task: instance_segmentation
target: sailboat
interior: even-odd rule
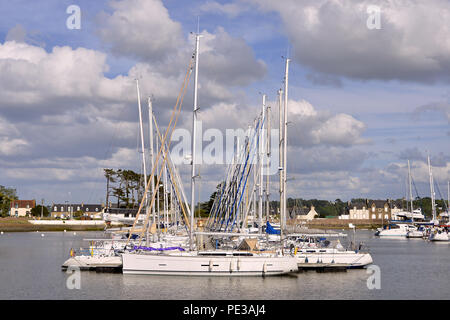
[[[195,163],[196,120],[198,108],[197,103],[197,94],[200,34],[196,34],[195,63],[194,98],[192,158],[191,191],[191,206],[189,222],[185,221],[189,228],[189,249],[180,248],[168,251],[148,250],[144,247],[136,247],[122,254],[123,265],[122,269],[124,274],[176,275],[188,276],[192,275],[207,276],[266,276],[277,275],[297,271],[296,260],[291,256],[283,255],[283,251],[273,252],[254,252],[250,250],[199,250],[194,241],[195,234],[194,229],[195,169]],[[162,148],[166,140],[162,140]],[[168,157],[163,157],[164,162]],[[150,204],[153,204],[154,196]],[[157,158],[161,152],[160,148]]]

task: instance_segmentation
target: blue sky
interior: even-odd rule
[[[204,110],[204,119],[208,119],[208,112],[221,103],[230,108],[235,104],[249,122],[258,113],[261,91],[273,102],[276,98],[276,90],[282,86],[285,56],[289,53],[292,60],[289,83],[289,98],[299,103],[292,107],[300,113],[309,109],[313,114],[291,118],[289,142],[293,147],[289,167],[301,169],[290,173],[296,179],[289,187],[288,196],[325,199],[368,197],[385,199],[403,196],[406,160],[404,155],[414,158],[413,173],[421,196],[429,195],[424,157],[428,153],[437,159],[436,178],[443,190],[450,175],[450,88],[449,48],[439,39],[449,36],[449,22],[436,16],[436,12],[450,12],[450,6],[447,1],[432,0],[426,9],[406,1],[371,1],[381,6],[382,30],[366,30],[364,11],[358,5],[367,3],[348,0],[288,1],[282,8],[266,0],[218,1],[133,0],[107,1],[14,1],[0,3],[0,42],[0,58],[6,79],[21,79],[26,73],[20,72],[19,59],[7,55],[6,40],[16,40],[7,52],[30,52],[27,58],[41,74],[30,73],[28,88],[1,88],[0,117],[4,146],[0,151],[1,175],[0,184],[17,188],[20,199],[45,198],[48,203],[66,201],[101,202],[104,197],[103,166],[123,166],[139,170],[137,111],[131,84],[135,70],[141,75],[144,94],[153,94],[158,104],[156,114],[164,119],[175,98],[170,91],[180,85],[179,77],[192,46],[191,31],[196,31],[199,17],[200,31],[205,37],[200,44],[209,50],[200,58],[200,83],[207,87],[199,92],[200,104]],[[200,198],[207,199],[220,178],[216,169],[204,166]],[[66,8],[73,3],[81,8],[81,30],[66,29]],[[46,62],[52,71],[47,77],[42,60],[34,60],[37,48],[43,48],[47,55]],[[63,65],[69,70],[80,72],[75,80],[56,70]],[[184,124],[189,129],[191,100],[187,100]],[[69,47],[59,62],[53,47]],[[313,143],[302,143],[302,137],[315,137],[318,131],[321,139]],[[76,90],[59,90],[57,84],[65,81]],[[17,29],[26,30],[26,38],[17,39]],[[113,18],[119,13],[127,18],[125,23]],[[421,13],[421,27],[417,29],[415,17]],[[223,129],[231,124],[214,122],[215,126]],[[321,163],[320,167],[307,167],[309,162]],[[405,12],[409,14],[409,19],[400,19]],[[307,159],[312,153],[319,161]],[[363,158],[354,160],[352,153]],[[126,28],[130,35],[120,33]],[[353,169],[347,167],[355,161]]]

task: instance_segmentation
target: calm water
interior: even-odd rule
[[[374,262],[381,270],[381,290],[368,290],[366,283],[369,276],[366,270],[352,270],[336,273],[318,273],[310,271],[290,276],[259,278],[254,277],[244,278],[144,276],[81,272],[81,290],[69,290],[66,286],[66,280],[69,275],[61,271],[60,266],[67,258],[71,247],[78,248],[83,245],[82,239],[103,237],[101,232],[66,232],[46,232],[42,238],[41,233],[6,233],[0,236],[0,299],[270,299],[450,299],[450,243],[432,243],[418,239],[381,239],[374,237],[372,231],[357,231],[357,241],[363,241],[369,245]]]

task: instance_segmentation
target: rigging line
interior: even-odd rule
[[[217,222],[216,229],[218,228],[221,229],[224,221],[229,215],[229,204],[235,192],[236,186],[237,177],[239,176],[241,166],[245,161],[247,155],[250,149],[249,146],[249,140],[247,136],[242,146],[242,152],[239,159],[238,164],[234,165],[230,165],[230,169],[232,169],[233,173],[232,177],[226,181],[227,185],[226,198],[224,203],[222,207],[222,212],[220,221],[221,223],[219,228],[219,221]]]
[[[249,170],[247,173],[247,174],[243,188],[238,205],[236,209],[236,212],[238,211],[244,194],[245,187],[247,183],[248,177],[250,173],[250,168]],[[258,131],[255,130],[255,135],[258,134],[257,143],[257,148],[255,148],[255,153],[253,153],[252,160],[253,162],[253,159],[257,152],[259,155],[259,145],[261,141],[260,142]],[[232,223],[231,230],[232,230],[235,224],[236,220],[237,214],[236,214],[234,220],[233,225]],[[265,119],[263,117],[261,125],[262,126],[260,127],[261,129],[264,124]],[[259,169],[257,173],[259,179],[260,174]],[[256,170],[256,169],[257,168],[253,169]]]
[[[164,148],[164,144],[166,143],[168,134],[170,128],[170,133],[168,139],[169,140],[168,147],[170,150],[171,141],[172,134],[177,124],[182,105],[191,74],[192,74],[192,59],[191,59],[187,80],[183,89],[181,98],[175,118],[175,121],[171,128],[172,117],[165,134],[165,135],[160,147],[156,161],[159,161],[159,157],[161,152]],[[162,166],[158,176],[157,177],[157,181],[156,185],[160,186],[159,185],[162,173],[167,160],[167,152],[165,152],[165,156],[163,156]],[[151,203],[149,207],[151,209],[154,203],[156,196],[156,192],[152,198]],[[146,226],[148,222],[150,215],[148,214],[143,225]],[[140,235],[143,236],[145,230],[143,229]],[[150,180],[147,187],[147,190],[150,185]],[[152,179],[154,175],[152,170]],[[139,242],[140,244],[142,240],[142,237]]]
[[[182,86],[178,95],[176,103],[172,112],[168,127],[165,133],[164,140],[165,141],[175,114],[177,113],[177,107],[180,101],[181,96],[183,93],[183,98],[188,83],[190,78],[190,74],[192,73],[193,56],[192,55],[183,83],[184,87]],[[128,244],[131,238],[132,232],[135,228],[141,211],[145,200],[147,196],[151,180],[153,182],[156,165],[152,169],[152,173],[148,183],[145,189],[143,198],[140,205],[139,209],[132,227],[130,230],[129,236],[125,245],[129,245]],[[158,152],[157,156],[154,163],[158,163],[161,153],[162,148],[160,148]],[[153,204],[156,193],[155,191],[152,201],[152,206]],[[181,104],[178,111],[179,114]],[[157,184],[157,186],[159,182],[159,178]]]
[[[441,198],[441,200],[445,199],[443,198],[441,193],[439,187],[438,183],[435,181],[434,182],[436,187]],[[446,210],[448,210],[447,205],[445,202],[446,201],[442,201],[444,202],[444,207],[445,205]]]
[[[173,187],[175,190],[177,196],[177,200],[181,203],[183,202],[179,193],[178,186],[176,183],[177,182],[173,179],[177,178],[172,173],[172,168],[173,164],[169,154],[168,161],[169,165],[167,166],[169,170],[169,177]],[[153,115],[153,117],[155,121],[155,125],[159,140],[160,139],[162,138],[159,129],[158,125],[157,125],[155,117]],[[181,206],[184,218],[188,221],[188,219],[184,206]],[[166,144],[162,144],[164,147],[164,152],[168,152],[168,150],[166,150]]]
[[[231,212],[225,228],[225,230],[227,230],[229,222],[230,222],[231,216],[233,213],[234,206],[237,198],[237,194],[235,198],[234,197],[233,205],[231,209]],[[242,174],[241,176],[238,187],[237,192],[239,192],[243,176]],[[254,137],[255,136],[256,136],[257,131],[259,127],[259,119],[256,128]],[[247,160],[244,166],[244,171],[246,168],[249,156],[248,154],[247,159]],[[259,134],[257,140],[259,143]],[[253,144],[253,138],[252,140],[252,146]],[[253,156],[254,156],[255,153],[253,153]],[[253,161],[253,157],[252,158]],[[256,151],[256,148],[255,149]]]

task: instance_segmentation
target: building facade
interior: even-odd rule
[[[10,216],[19,217],[31,216],[31,209],[35,207],[36,205],[36,201],[34,200],[12,200],[10,206]]]
[[[78,213],[85,217],[96,218],[102,218],[104,207],[102,204],[68,204],[52,204],[51,211],[51,218],[59,218],[64,219],[68,218],[76,213]]]
[[[394,215],[401,210],[401,205],[400,205],[394,201],[388,200],[368,200],[364,201],[353,202],[349,203],[349,219],[379,220],[391,220]]]

